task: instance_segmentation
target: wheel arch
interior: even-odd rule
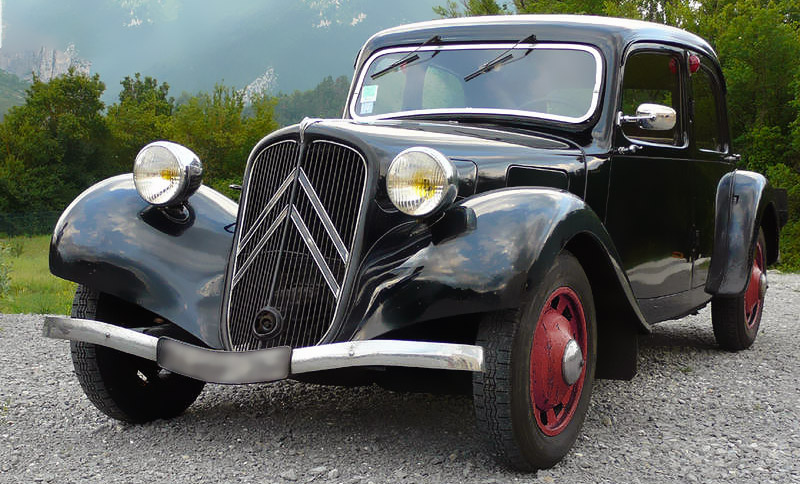
[[[597,366],[596,368],[597,378],[630,380],[637,373],[638,357],[638,334],[649,330],[648,326],[643,326],[641,317],[627,296],[624,285],[627,281],[622,281],[614,267],[614,262],[606,247],[591,233],[584,232],[576,235],[567,242],[564,248],[575,256],[589,279],[595,305],[598,342]]]
[[[739,296],[746,290],[753,259],[753,248],[760,227],[764,229],[767,246],[767,265],[777,262],[779,258],[779,230],[785,218],[782,213],[786,211],[776,204],[782,203],[777,190],[772,187],[764,176],[756,172],[736,170],[722,177],[717,187],[714,242],[708,277],[705,287],[706,292],[715,296]]]
[[[87,189],[67,207],[56,224],[50,246],[49,263],[52,275],[75,282],[143,308],[186,330],[212,348],[222,348],[219,336],[219,323],[224,275],[232,242],[232,234],[228,227],[236,221],[236,203],[208,187],[202,185],[185,205],[189,215],[183,220],[172,220],[161,210],[146,203],[137,193],[131,175],[125,174],[104,180]]]
[[[538,285],[560,252],[570,241],[599,280],[605,277],[614,278],[614,302],[602,309],[608,320],[616,320],[615,312],[623,310],[625,324],[618,325],[634,335],[640,330],[648,332],[649,326],[639,310],[611,239],[595,212],[580,198],[568,192],[542,187],[513,187],[479,194],[451,209],[439,223],[443,227],[427,229],[421,224],[407,224],[396,228],[369,251],[357,277],[356,299],[351,303],[348,318],[341,333],[342,338],[371,339],[424,322],[441,321],[449,317],[519,308],[532,298]],[[396,241],[402,241],[403,251],[398,251]],[[605,261],[595,268],[593,259]],[[461,222],[449,224],[449,216]]]

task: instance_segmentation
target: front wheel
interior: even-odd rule
[[[745,291],[742,295],[733,297],[715,297],[712,301],[712,321],[715,338],[721,348],[731,351],[737,351],[749,348],[756,339],[761,320],[767,287],[766,264],[766,244],[763,230],[759,229],[758,236],[753,251],[753,261],[750,272],[749,281]]]
[[[484,348],[485,373],[474,373],[473,394],[478,426],[502,462],[517,469],[527,471],[552,467],[566,455],[575,441],[582,425],[589,405],[596,363],[596,342],[595,311],[590,284],[578,260],[565,250],[558,257],[540,284],[531,302],[518,311],[489,314],[480,324],[477,341]]]
[[[161,418],[171,418],[180,414],[193,403],[204,387],[204,382],[189,378],[163,370],[154,362],[106,347],[84,342],[71,342],[71,349],[73,364],[77,378],[90,401],[102,412],[115,419],[132,423],[143,423]],[[113,324],[119,324],[124,317],[122,308],[106,307],[99,311],[102,301],[99,293],[84,286],[77,287],[72,309],[72,317],[94,320],[101,320]]]

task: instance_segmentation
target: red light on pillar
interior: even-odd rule
[[[698,71],[700,66],[700,60],[698,56],[693,54],[689,56],[689,69],[692,74]]]

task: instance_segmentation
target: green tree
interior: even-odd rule
[[[142,79],[140,73],[136,73],[133,78],[127,76],[120,83],[123,88],[119,95],[119,101],[108,108],[107,121],[113,141],[112,159],[116,167],[123,171],[129,171],[136,155],[143,146],[152,141],[169,138],[171,134],[171,118],[175,99],[169,97],[169,86],[166,82],[159,85],[156,79],[146,76]]]
[[[331,76],[327,76],[313,89],[305,91],[296,90],[291,94],[278,94],[277,99],[277,104],[275,108],[275,117],[280,125],[285,126],[299,122],[305,117],[336,118],[341,117],[347,97],[350,82],[346,76],[340,76],[334,80]]]
[[[786,21],[786,12],[780,4],[753,0],[737,0],[718,9],[704,21],[705,32],[713,41],[718,51],[727,82],[731,130],[735,145],[743,152],[744,158],[750,168],[763,172],[771,165],[778,163],[790,163],[798,154],[787,141],[791,132],[791,124],[798,114],[796,91],[791,87],[800,74],[800,24]]]
[[[0,125],[0,211],[15,211],[61,209],[79,192],[98,178],[114,172],[107,159],[109,136],[103,115],[104,105],[100,98],[105,88],[98,75],[89,76],[72,70],[46,83],[37,78],[26,92],[25,105],[11,108]]]
[[[218,84],[210,94],[203,92],[187,97],[185,102],[176,106],[172,119],[172,140],[183,144],[196,152],[204,164],[204,179],[206,183],[232,197],[238,196],[238,192],[233,192],[226,187],[231,183],[240,183],[249,152],[257,141],[278,127],[273,118],[274,100],[265,96],[255,97],[249,109],[250,116],[244,116],[245,105],[242,92],[230,87]]]
[[[18,78],[16,75],[0,70],[0,121],[7,111],[13,106],[17,106],[23,104],[25,99],[25,92],[29,85],[28,83]]]
[[[459,3],[453,0],[448,0],[444,6],[437,6],[433,8],[434,12],[441,17],[449,18],[467,16],[494,15],[501,15],[510,13],[508,3],[498,4],[496,0],[463,0]]]

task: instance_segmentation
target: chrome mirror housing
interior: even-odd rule
[[[651,130],[666,131],[674,128],[677,120],[677,113],[673,108],[658,104],[644,103],[638,106],[635,116],[630,116],[624,115],[621,111],[618,115],[618,125],[629,123],[638,123],[640,128],[646,130]]]

